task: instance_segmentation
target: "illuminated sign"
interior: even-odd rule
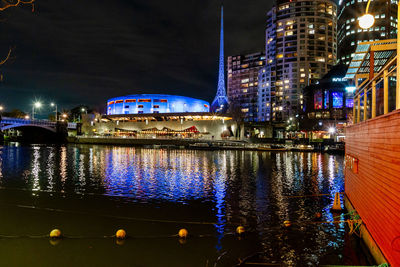
[[[355,92],[356,88],[355,86],[349,86],[345,88],[346,91],[350,93]]]
[[[345,78],[340,78],[334,77],[336,78],[332,78],[332,82],[345,82],[348,80]]]

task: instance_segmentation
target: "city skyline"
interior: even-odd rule
[[[3,80],[0,85],[0,89],[3,93],[2,102],[6,104],[6,108],[18,108],[28,111],[33,101],[38,98],[45,102],[56,101],[59,105],[69,108],[83,103],[96,107],[103,107],[104,100],[110,97],[136,93],[166,93],[190,96],[203,99],[211,102],[216,92],[219,44],[219,21],[220,3],[202,2],[202,9],[197,3],[181,5],[179,11],[175,10],[174,5],[162,3],[130,3],[119,1],[109,5],[98,4],[92,8],[93,3],[83,3],[71,11],[70,19],[63,18],[64,10],[68,10],[66,1],[58,3],[57,7],[46,1],[36,2],[34,13],[30,5],[8,10],[1,15],[7,19],[3,23],[2,32],[1,51],[7,52],[9,45],[13,47],[12,58],[1,69]],[[244,4],[233,1],[224,3],[225,11],[226,55],[261,49],[264,45],[264,23],[267,11],[273,4],[259,1]],[[250,10],[239,17],[234,15],[242,9]],[[142,14],[155,14],[151,19]]]

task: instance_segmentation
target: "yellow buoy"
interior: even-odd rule
[[[332,210],[337,211],[341,211],[342,209],[341,204],[340,195],[339,193],[335,193],[334,204],[333,202]]]
[[[236,229],[236,233],[240,235],[244,233],[245,232],[245,228],[242,226],[238,226]]]
[[[180,229],[178,233],[178,236],[181,238],[187,238],[188,234],[188,231],[185,229]]]
[[[285,227],[290,227],[291,226],[291,222],[287,220],[283,222],[283,223]]]
[[[115,235],[117,239],[125,239],[126,237],[126,231],[122,229],[119,229],[116,233],[116,235]]]
[[[61,238],[61,231],[58,229],[53,229],[50,233],[50,238]]]

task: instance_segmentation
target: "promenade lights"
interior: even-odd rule
[[[333,127],[330,127],[328,130],[328,131],[330,134],[334,134],[336,131],[337,130]]]
[[[4,110],[4,107],[2,106],[0,106],[0,112]]]
[[[29,120],[29,115],[25,115],[24,119],[25,117],[25,120]]]

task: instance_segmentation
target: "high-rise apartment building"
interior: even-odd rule
[[[396,38],[397,30],[397,0],[373,0],[370,5],[368,13],[372,14],[375,18],[375,24],[369,29],[361,29],[358,24],[358,18],[364,14],[366,10],[367,1],[363,0],[339,0],[338,21],[338,61],[343,64],[349,65],[358,43],[370,41],[376,41],[386,39]]]
[[[267,14],[266,41],[266,67],[259,72],[259,78],[258,121],[265,121],[272,120],[279,121],[284,120],[299,113],[303,108],[302,88],[314,83],[330,70],[336,62],[337,49],[336,45],[337,15],[337,6],[333,0],[316,0],[312,1],[302,0],[278,0],[273,8]]]
[[[265,64],[265,52],[258,52],[256,53],[241,55],[229,56],[227,61],[228,75],[227,93],[230,106],[236,106],[241,109],[241,110],[244,115],[244,120],[250,122],[257,121],[258,103],[258,79],[259,71]]]

